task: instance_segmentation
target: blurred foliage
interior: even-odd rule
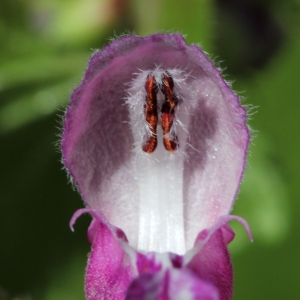
[[[254,244],[250,243],[241,225],[232,223],[237,236],[231,245],[235,270],[235,299],[298,299],[300,294],[299,276],[300,262],[299,258],[300,244],[297,233],[300,225],[299,212],[300,204],[298,200],[300,192],[299,178],[300,162],[299,124],[300,104],[299,100],[300,30],[300,0],[259,1],[255,0],[152,0],[59,0],[0,0],[0,137],[1,141],[0,156],[1,183],[0,220],[0,300],[21,300],[84,299],[83,286],[83,277],[89,245],[86,239],[86,231],[90,218],[86,215],[77,222],[75,234],[69,231],[68,222],[73,212],[82,205],[79,195],[67,183],[65,173],[61,170],[60,155],[55,146],[59,138],[60,117],[67,103],[71,90],[79,83],[92,49],[100,48],[113,36],[127,31],[143,35],[161,31],[186,33],[187,43],[199,43],[227,68],[227,79],[235,80],[234,89],[243,92],[244,104],[252,103],[256,112],[249,124],[255,129],[248,166],[240,193],[233,212],[249,221],[254,237]]]

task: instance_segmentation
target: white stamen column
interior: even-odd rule
[[[134,79],[128,92],[129,96],[126,103],[129,105],[130,117],[130,121],[135,145],[133,161],[135,168],[135,175],[139,188],[139,202],[135,205],[139,205],[138,243],[137,247],[139,251],[172,252],[183,255],[186,251],[185,242],[184,219],[183,180],[185,153],[185,148],[188,134],[187,131],[189,120],[188,107],[186,107],[188,101],[182,101],[175,111],[175,119],[172,127],[178,138],[179,149],[171,152],[166,149],[163,144],[163,131],[159,120],[157,126],[157,148],[151,153],[147,153],[142,150],[145,139],[145,135],[150,132],[147,129],[148,124],[145,118],[144,106],[146,101],[145,83],[149,74],[153,75],[158,85],[162,85],[162,77],[166,71],[158,68],[152,71],[143,71]],[[184,77],[179,70],[175,69],[167,71],[172,77],[177,88]],[[158,102],[158,115],[162,115],[160,110],[166,98],[158,88],[157,100]]]
[[[145,153],[144,157],[139,159],[137,171],[139,186],[139,231],[138,250],[162,252],[174,252],[178,254],[185,254],[183,194],[183,173],[184,157],[175,155],[166,151],[163,146],[161,137],[158,146],[154,153],[149,154]]]

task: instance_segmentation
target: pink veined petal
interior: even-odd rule
[[[105,47],[103,51],[95,53],[90,62],[82,83],[73,93],[70,106],[66,115],[62,144],[64,164],[74,179],[88,207],[103,213],[110,223],[122,229],[125,233],[131,246],[138,248],[141,229],[139,216],[141,209],[139,204],[143,194],[140,189],[141,176],[136,171],[136,153],[133,146],[135,141],[134,134],[135,128],[131,118],[134,108],[126,106],[126,98],[131,84],[138,86],[139,71],[160,69],[175,73],[178,69],[183,78],[178,77],[177,84],[182,100],[179,116],[186,111],[188,123],[184,125],[187,131],[186,142],[182,143],[179,129],[179,141],[185,157],[182,170],[182,182],[174,185],[182,184],[182,211],[184,246],[180,251],[192,249],[199,230],[213,226],[221,215],[226,215],[230,212],[243,173],[249,137],[245,123],[246,117],[245,109],[240,105],[239,100],[207,58],[201,49],[196,46],[187,46],[182,36],[175,34],[157,34],[144,38],[132,36],[122,38]],[[150,238],[162,240],[159,236],[160,228],[156,228]],[[140,91],[144,93],[144,83],[142,82]],[[167,245],[165,249],[172,252],[172,247]],[[172,192],[171,184],[166,191]]]

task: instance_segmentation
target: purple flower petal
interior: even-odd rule
[[[135,271],[131,264],[128,256],[124,251],[117,239],[113,235],[110,229],[101,222],[95,219],[90,229],[96,234],[93,236],[92,250],[90,254],[86,271],[85,288],[86,296],[86,300],[112,299],[124,299],[127,289],[135,274]]]
[[[81,85],[74,91],[66,116],[62,144],[64,164],[76,183],[88,207],[75,213],[70,224],[72,228],[77,217],[84,212],[90,213],[94,218],[88,231],[88,238],[92,245],[86,273],[86,296],[88,300],[107,299],[213,299],[229,300],[232,296],[232,268],[227,245],[235,236],[227,224],[229,220],[236,219],[243,223],[251,240],[251,234],[246,222],[239,217],[229,216],[244,170],[249,138],[245,109],[240,105],[239,100],[199,47],[186,45],[183,37],[177,34],[156,34],[145,38],[130,36],[115,41],[92,57]]]
[[[167,300],[171,299],[174,300],[219,300],[218,291],[214,286],[198,277],[199,276],[188,270],[185,269],[181,270],[169,270],[159,273],[144,273],[132,282],[128,290],[125,300],[144,300],[148,299]]]
[[[113,42],[102,51],[95,53],[90,62],[82,83],[73,93],[70,106],[67,112],[62,143],[64,164],[74,179],[88,207],[103,213],[110,223],[122,229],[125,233],[131,246],[139,250],[164,252],[169,251],[181,254],[192,248],[199,231],[213,226],[221,215],[227,215],[231,210],[243,172],[249,137],[248,131],[245,124],[246,114],[238,99],[199,47],[195,46],[187,46],[182,36],[177,34],[157,34],[143,38],[134,36],[124,37]],[[160,86],[164,85],[162,77],[167,74],[174,80],[174,93],[178,101],[170,134],[171,139],[178,138],[179,148],[171,153],[164,148],[163,143],[166,133],[158,121],[157,148],[151,155],[142,151],[145,140],[151,136],[151,126],[146,122],[144,108],[146,92],[145,85],[148,76],[152,75]],[[163,106],[164,96],[160,87],[157,95],[159,109]]]
[[[252,240],[252,236],[248,225],[242,218],[235,216],[223,216],[218,219],[218,222],[213,227],[206,229],[199,233],[194,248],[190,252],[185,255],[186,267],[194,272],[204,279],[213,284],[218,290],[220,294],[220,300],[228,300],[232,299],[233,289],[233,276],[231,260],[227,245],[234,239],[234,233],[227,223],[231,220],[237,220],[243,224],[249,236],[250,240]]]
[[[228,236],[228,230],[230,230],[229,233],[234,235],[234,234],[228,225],[227,227],[224,226],[213,233],[213,234],[207,243],[203,247],[200,252],[196,254],[187,266],[187,268],[191,269],[201,277],[204,278],[218,288],[220,292],[221,297],[219,298],[222,300],[228,300],[232,299],[233,287],[233,275],[231,261],[229,252],[227,247],[226,236]]]

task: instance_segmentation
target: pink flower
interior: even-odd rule
[[[91,59],[82,83],[74,92],[66,116],[62,142],[63,162],[74,180],[88,208],[77,211],[71,221],[71,227],[81,213],[88,212],[94,217],[87,234],[92,247],[86,272],[85,290],[87,299],[232,299],[232,268],[227,244],[235,237],[227,222],[234,218],[243,223],[250,234],[247,223],[239,217],[229,216],[244,170],[249,137],[246,121],[246,113],[239,100],[198,46],[187,46],[182,36],[177,34],[157,34],[147,37],[127,36],[114,41],[101,52],[96,52]]]

